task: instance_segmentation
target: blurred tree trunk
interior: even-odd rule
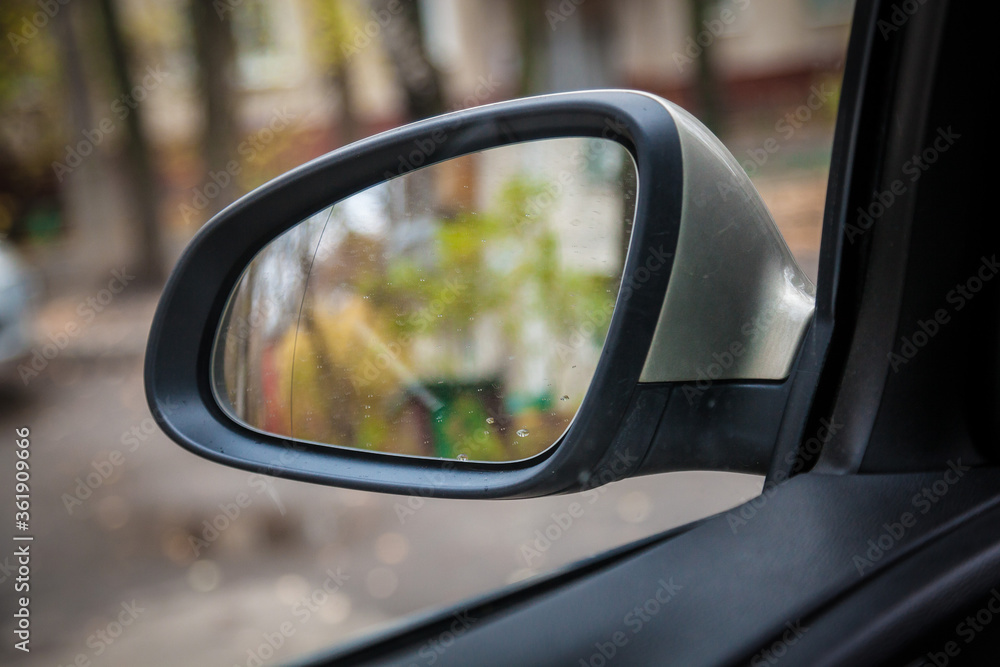
[[[544,13],[545,5],[539,3],[535,0],[518,0],[514,6],[519,35],[521,59],[521,72],[518,90],[521,97],[533,95],[545,89],[543,66],[545,55],[545,37],[541,31],[547,25]]]
[[[205,120],[201,148],[207,182],[209,172],[225,170],[228,162],[234,159],[238,138],[235,99],[232,81],[236,46],[232,28],[231,15],[221,20],[213,5],[213,0],[191,0],[189,10],[195,45],[195,54],[198,67],[198,82]],[[223,188],[213,203],[213,210],[205,213],[210,214],[220,210],[233,201],[235,194],[231,183],[227,188]]]
[[[414,0],[370,0],[371,8],[377,15],[391,16],[383,30],[383,42],[395,69],[399,83],[404,90],[409,120],[417,120],[445,112],[444,96],[439,72],[430,60],[425,49],[418,2]]]
[[[712,45],[703,48],[700,56],[695,59],[694,83],[697,102],[699,119],[717,135],[722,129],[721,104],[719,83],[713,66]],[[706,29],[705,22],[717,17],[710,16],[711,12],[717,10],[718,4],[709,0],[688,0],[691,22],[691,35],[697,35]]]
[[[312,40],[311,45],[328,77],[333,89],[337,93],[340,104],[335,123],[341,145],[345,145],[360,138],[360,124],[356,112],[351,77],[351,60],[359,50],[355,42],[356,36],[352,34],[352,27],[360,30],[358,12],[355,2],[348,0],[312,0],[310,8],[314,25],[310,32]]]
[[[59,12],[53,18],[59,49],[60,60],[64,68],[64,76],[63,80],[66,85],[66,97],[69,102],[70,117],[77,135],[94,127],[86,83],[86,75],[83,68],[82,56],[72,21],[72,10]]]
[[[107,270],[109,250],[114,244],[109,244],[107,236],[118,231],[114,223],[115,217],[109,197],[95,197],[93,193],[100,192],[109,187],[107,173],[108,163],[105,155],[99,152],[81,164],[64,180],[60,178],[60,196],[66,222],[66,231],[71,239],[72,256],[59,263],[68,283],[89,279],[92,273]],[[89,96],[88,78],[74,17],[78,17],[79,5],[69,5],[52,17],[62,75],[61,81],[68,110],[69,127],[72,137],[78,138],[94,128],[95,124]],[[109,254],[117,255],[113,248]]]
[[[346,60],[342,59],[333,65],[330,77],[334,87],[340,98],[339,131],[342,146],[348,144],[360,138],[360,128],[354,110],[354,98],[351,86],[349,65]]]
[[[137,283],[150,285],[160,283],[164,278],[165,270],[160,252],[161,238],[158,215],[158,186],[151,162],[149,144],[141,121],[142,105],[133,103],[125,119],[128,134],[127,143],[128,173],[131,179],[135,219],[139,240],[138,255],[135,272]],[[125,95],[130,96],[133,89],[129,56],[114,0],[98,0],[98,13],[105,36],[117,96]]]

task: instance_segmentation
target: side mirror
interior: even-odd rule
[[[718,139],[685,111],[652,95],[626,91],[600,91],[543,96],[456,112],[381,134],[325,155],[262,186],[219,213],[188,245],[164,291],[150,333],[145,370],[148,402],[159,425],[179,444],[210,459],[258,472],[353,488],[448,497],[524,497],[579,490],[637,474],[695,468],[766,472],[788,393],[789,379],[814,308],[814,288],[796,264],[748,177]]]

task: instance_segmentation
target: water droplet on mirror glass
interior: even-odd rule
[[[457,460],[462,461],[466,461],[468,460],[468,456],[466,454],[462,453],[457,455]]]
[[[560,399],[561,401],[565,401],[569,399],[569,396],[567,395],[563,395]]]
[[[493,417],[489,417],[486,419],[486,423],[489,424],[493,424],[495,420],[494,419]]]
[[[526,429],[519,429],[516,433],[518,437],[526,437],[529,435],[529,431]]]

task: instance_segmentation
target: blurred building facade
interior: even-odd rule
[[[429,59],[441,77],[447,110],[532,94],[607,87],[630,87],[661,95],[695,111],[706,102],[698,96],[699,78],[709,77],[725,115],[732,116],[755,106],[774,106],[777,98],[793,103],[812,82],[841,68],[853,3],[849,0],[715,0],[552,0],[526,3],[521,0],[419,0],[421,26]],[[330,95],[322,64],[311,55],[307,42],[316,3],[296,0],[280,6],[259,2],[267,33],[254,36],[244,25],[238,71],[248,122],[265,117],[275,100],[296,105],[304,117],[334,119],[344,101]],[[365,134],[409,121],[383,43],[386,19],[396,2],[380,10],[362,3],[347,33],[346,53],[351,71],[351,111],[363,121]]]

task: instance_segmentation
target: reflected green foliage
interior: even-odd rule
[[[428,308],[439,295],[452,291],[456,281],[463,286],[461,293],[439,316],[430,320],[432,330],[462,331],[477,317],[489,313],[499,315],[508,338],[515,338],[518,323],[527,317],[540,317],[556,331],[566,331],[581,327],[584,313],[601,313],[594,325],[606,328],[610,318],[609,295],[617,289],[618,279],[579,272],[560,266],[558,241],[545,208],[538,214],[532,204],[551,190],[552,184],[518,175],[504,185],[492,210],[484,212],[465,211],[437,222],[433,250],[436,260],[430,267],[420,258],[403,258],[389,267],[384,277],[373,272],[359,286],[359,290],[370,295],[375,306],[388,312],[384,324],[396,334],[413,333],[421,319],[394,316],[405,303],[412,312]]]

